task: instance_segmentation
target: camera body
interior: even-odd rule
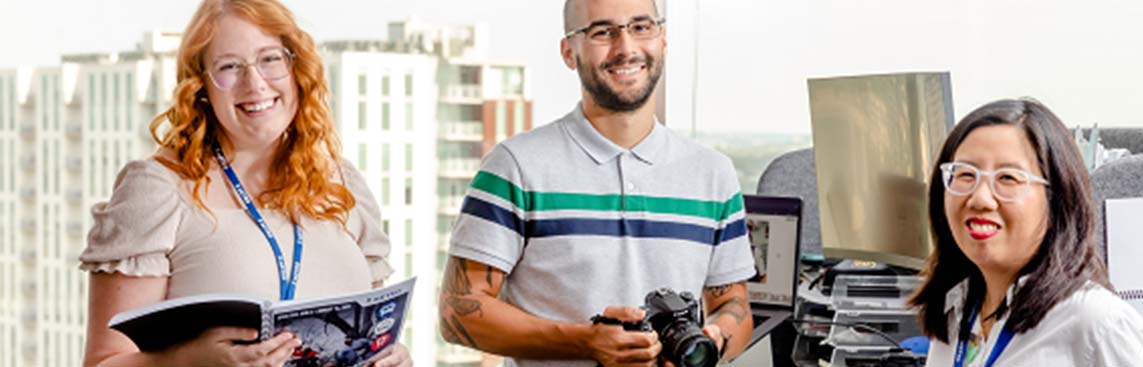
[[[702,332],[702,311],[697,300],[690,292],[677,293],[666,287],[648,293],[645,298],[645,303],[642,307],[646,312],[642,320],[634,322],[623,322],[598,315],[592,318],[593,322],[606,324],[621,325],[626,331],[657,332],[663,348],[660,355],[680,367],[712,367],[716,365],[720,355],[715,342]]]

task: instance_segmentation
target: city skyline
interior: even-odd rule
[[[1050,106],[1070,126],[1143,126],[1131,105],[1143,97],[1143,48],[1121,47],[1143,42],[1143,3],[1113,0],[1087,2],[1003,0],[926,1],[886,0],[875,2],[840,0],[801,2],[731,0],[699,2],[693,0],[667,0],[682,2],[680,14],[668,14],[668,40],[697,37],[698,75],[681,75],[696,78],[697,130],[810,133],[806,78],[916,71],[949,71],[952,77],[954,115],[958,118],[977,106],[995,99],[1032,96]],[[488,23],[492,37],[492,54],[531,65],[536,85],[536,125],[546,124],[569,111],[580,97],[575,73],[564,66],[558,55],[561,15],[559,1],[497,0],[426,0],[407,2],[386,0],[362,3],[343,0],[317,1],[285,0],[303,27],[319,41],[384,38],[384,24],[416,15],[432,23]],[[60,53],[121,51],[133,48],[137,33],[157,29],[182,31],[198,1],[111,0],[95,2],[60,0],[29,2],[0,0],[0,46],[8,52],[0,60],[0,67],[45,65],[58,61]],[[695,51],[685,42],[677,42],[676,55],[690,55]],[[680,27],[691,17],[696,28]]]

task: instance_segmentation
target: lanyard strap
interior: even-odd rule
[[[1005,322],[986,361],[985,367],[991,367],[1011,341],[1014,335],[1007,322]],[[967,340],[962,338],[958,341],[953,367],[964,367],[964,361],[966,357],[967,347]],[[970,329],[974,324],[979,311],[979,307],[977,307],[970,316],[969,325]]]
[[[237,176],[222,153],[220,148],[215,146],[214,151],[215,156],[234,190],[244,204],[249,215],[258,225],[269,244],[276,258],[280,288],[280,300],[293,300],[301,265],[302,253],[302,237],[297,223],[293,223],[294,240],[294,249],[292,266],[289,277],[286,276],[284,259],[276,238],[254,205],[252,200]]]

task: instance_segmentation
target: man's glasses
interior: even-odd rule
[[[631,37],[636,40],[649,40],[659,37],[662,33],[663,25],[666,19],[658,19],[640,18],[632,21],[626,24],[619,25],[602,23],[594,23],[586,27],[574,30],[565,34],[565,38],[570,38],[580,33],[584,34],[586,39],[591,43],[599,45],[605,45],[610,44],[616,39],[620,37],[622,31],[626,30]]]
[[[254,63],[247,63],[244,59],[234,56],[230,56],[217,59],[210,67],[207,73],[215,86],[220,89],[229,89],[233,87],[244,78],[249,67],[254,66],[262,78],[268,81],[277,80],[285,77],[290,74],[292,62],[294,55],[285,47],[262,50],[257,56]]]
[[[1049,187],[1049,182],[1045,179],[1018,168],[1003,168],[991,171],[980,169],[970,164],[961,162],[942,163],[939,167],[942,172],[943,182],[947,192],[954,195],[961,196],[971,195],[977,188],[981,181],[981,176],[988,176],[990,187],[994,196],[1001,201],[1009,202],[1020,201],[1034,182]]]

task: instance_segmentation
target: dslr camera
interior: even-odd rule
[[[662,288],[646,294],[645,303],[641,308],[646,311],[644,320],[633,322],[622,322],[618,320],[597,315],[592,318],[593,323],[600,324],[620,325],[627,331],[657,332],[662,346],[661,356],[670,361],[678,367],[714,367],[719,360],[720,354],[715,342],[703,333],[701,327],[702,314],[697,301],[690,292],[677,293],[667,288]]]

